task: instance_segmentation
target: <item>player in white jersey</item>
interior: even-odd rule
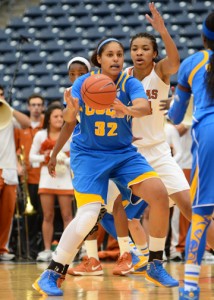
[[[165,45],[166,55],[167,56],[155,63],[158,53],[158,48],[156,40],[154,36],[147,33],[139,33],[132,37],[130,44],[130,49],[133,66],[126,69],[127,73],[139,79],[142,83],[149,99],[151,101],[152,115],[146,116],[142,118],[134,118],[132,127],[133,135],[137,138],[134,143],[139,150],[159,175],[166,187],[171,200],[170,205],[172,206],[174,201],[176,203],[185,217],[191,221],[191,209],[189,185],[181,169],[171,155],[170,148],[165,138],[164,127],[164,113],[160,109],[160,100],[168,98],[170,83],[170,76],[178,71],[179,63],[179,54],[175,44],[168,32],[161,16],[157,10],[153,6],[153,19],[146,15],[155,30],[158,31]],[[209,228],[208,237],[208,241],[211,247],[214,245],[213,229]],[[132,222],[138,222],[140,227],[139,219]]]

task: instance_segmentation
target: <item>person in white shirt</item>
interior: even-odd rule
[[[0,112],[1,116],[0,123],[0,259],[5,261],[14,259],[15,255],[8,252],[7,245],[9,240],[11,227],[15,208],[17,187],[18,182],[17,161],[15,145],[14,136],[14,126],[20,126],[24,128],[30,126],[30,119],[24,114],[10,107],[6,100],[4,98],[4,90],[2,86],[0,86]]]

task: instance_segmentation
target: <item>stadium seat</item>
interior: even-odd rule
[[[49,26],[49,23],[46,21],[44,16],[40,17],[39,17],[32,19],[31,18],[28,22],[28,27],[31,28],[35,28],[36,30],[40,30],[46,28],[50,27]]]
[[[36,31],[35,34],[35,39],[40,40],[44,42],[48,41],[49,40],[55,40],[57,38],[56,33],[55,34],[51,28],[44,28],[44,29]]]
[[[23,55],[22,60],[25,63],[30,63],[31,65],[35,65],[39,63],[42,63],[43,62],[45,58],[41,56],[39,52],[35,52],[31,53]]]
[[[40,47],[41,49],[41,51],[46,51],[51,53],[59,51],[62,49],[62,46],[58,44],[55,40],[52,40],[48,41],[44,43],[42,43]]]
[[[58,4],[60,2],[57,0],[40,0],[40,4],[42,5],[46,5],[48,7],[52,7]]]
[[[35,65],[36,66],[30,68],[29,73],[30,74],[37,76],[44,76],[52,73],[51,71],[47,69],[45,64],[39,64]]]
[[[30,18],[28,19],[32,19],[38,17],[42,17],[42,16],[44,13],[39,6],[37,7],[38,6],[33,6],[31,7],[25,11],[24,16]]]
[[[15,64],[17,60],[17,59],[16,55],[13,53],[7,53],[3,54],[3,52],[0,56],[0,63],[2,63],[8,66],[9,65]]]
[[[59,6],[54,6],[56,7],[49,8],[45,11],[45,15],[48,16],[55,18],[60,18],[58,17],[66,16],[66,11],[61,8],[63,7]]]
[[[14,83],[14,85],[15,87],[20,88],[33,87],[33,83],[34,85],[33,79],[31,82],[29,79],[27,75],[21,75],[17,77]]]
[[[8,42],[4,41],[1,42],[0,40],[0,51],[1,55],[3,53],[11,53],[16,51],[16,48],[15,47],[10,45]]]
[[[62,102],[63,97],[63,93],[60,93],[58,88],[54,87],[49,88],[45,89],[42,92],[42,94],[45,99],[48,103],[49,105],[52,101],[57,100],[61,100]]]
[[[79,38],[81,38],[81,35],[74,30],[70,28],[68,28],[64,30],[60,30],[58,35],[59,39],[61,39],[65,41],[67,41],[76,40],[78,43]]]
[[[55,17],[52,22],[52,27],[55,27],[60,29],[58,30],[63,30],[69,28],[71,28],[73,25],[67,16],[63,15],[65,16],[62,16],[58,18],[55,19]]]
[[[26,22],[22,21],[24,20],[18,17],[15,17],[11,19],[7,27],[8,28],[14,29],[15,30],[23,28],[26,28],[27,25]]]
[[[66,57],[65,57],[63,52],[62,51],[58,51],[56,52],[51,54],[47,56],[46,62],[49,63],[55,64],[58,65],[64,63],[68,62],[67,61]]]
[[[57,85],[57,81],[56,83],[52,78],[52,75],[50,74],[51,75],[38,76],[35,81],[35,86],[39,86],[45,88],[49,87],[53,87]]]

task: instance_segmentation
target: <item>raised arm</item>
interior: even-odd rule
[[[180,63],[180,59],[178,50],[165,25],[162,17],[156,8],[154,4],[154,2],[150,3],[149,2],[149,6],[152,16],[151,18],[148,14],[146,14],[146,18],[151,24],[156,31],[158,31],[164,43],[166,51],[166,57],[157,63],[156,71],[161,78],[164,79],[164,77],[168,75],[169,76],[176,73],[178,70]]]

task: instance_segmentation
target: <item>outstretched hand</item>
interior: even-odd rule
[[[154,2],[150,2],[152,3],[149,3],[149,8],[151,12],[152,16],[151,18],[147,13],[145,16],[147,20],[148,21],[149,21],[151,25],[152,25],[154,29],[160,33],[165,30],[165,26],[164,21],[162,17],[156,8]]]

